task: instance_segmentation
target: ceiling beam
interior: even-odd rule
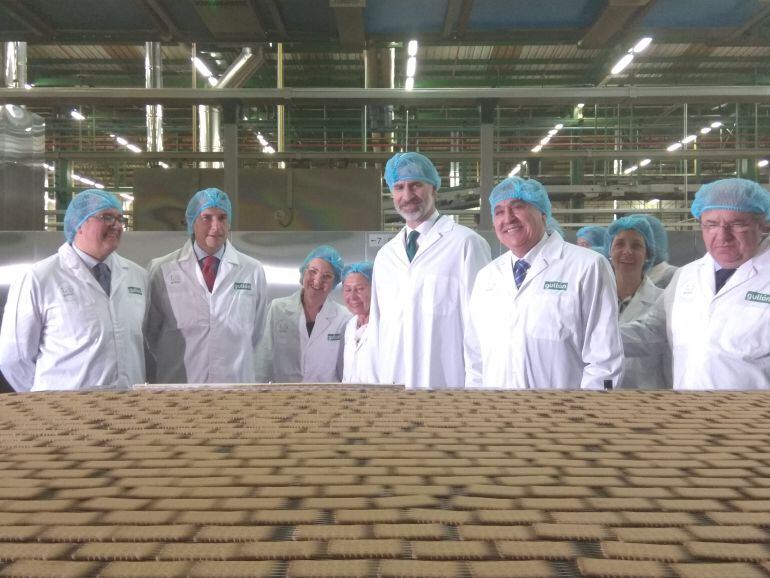
[[[31,9],[22,0],[0,0],[0,4],[3,8],[36,36],[54,40],[57,35],[56,29],[42,17]]]
[[[364,25],[363,11],[366,4],[366,0],[329,0],[329,5],[333,9],[340,43],[343,49],[348,49],[363,50],[366,44],[366,35]]]
[[[282,16],[275,0],[259,0],[264,8],[270,16],[273,23],[274,31],[275,31],[274,38],[277,41],[284,41],[288,39],[287,30]]]
[[[160,35],[160,40],[164,42],[181,41],[183,36],[181,32],[169,15],[158,0],[135,0],[138,6],[149,16]]]
[[[766,24],[770,15],[770,0],[760,0],[764,6],[757,13],[742,26],[736,29],[723,38],[723,43],[728,44],[733,43],[738,40],[744,39],[752,35],[760,25]]]
[[[443,25],[442,37],[447,40],[455,40],[462,39],[466,33],[473,5],[473,0],[448,0]]]
[[[583,48],[607,48],[626,30],[637,22],[647,11],[653,5],[655,0],[607,0],[604,8],[594,23],[580,41],[579,45]]]

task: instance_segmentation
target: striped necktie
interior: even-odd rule
[[[417,243],[417,239],[420,235],[419,231],[414,230],[409,233],[406,246],[406,253],[408,258],[411,263],[416,253],[418,248]]]
[[[519,288],[523,282],[526,277],[527,271],[531,265],[527,261],[523,259],[518,259],[514,265],[513,270],[514,278],[517,288]]]
[[[214,285],[217,273],[219,259],[211,254],[202,259],[202,271],[203,277],[209,292],[212,292]]]
[[[111,272],[108,266],[105,263],[101,262],[95,265],[92,269],[92,273],[108,297],[110,295],[111,285]]]

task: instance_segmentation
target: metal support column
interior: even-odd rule
[[[493,100],[484,100],[480,105],[480,118],[481,122],[480,133],[480,207],[479,230],[489,230],[493,229],[488,196],[494,185],[494,116],[496,104]]]
[[[147,152],[158,152],[163,151],[163,109],[162,105],[156,104],[147,104],[146,108]],[[161,44],[158,42],[145,42],[145,88],[152,89],[157,89],[162,88],[162,61]]]
[[[239,167],[238,134],[237,128],[238,108],[234,103],[223,106],[223,140],[224,166],[224,190],[228,193],[232,206],[232,221],[230,224],[232,230],[236,230],[239,226],[239,181],[238,177]]]

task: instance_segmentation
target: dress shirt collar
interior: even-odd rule
[[[420,243],[420,239],[424,237],[433,227],[437,221],[441,217],[437,210],[426,220],[417,227],[413,229],[407,226],[405,231],[404,242],[406,244],[408,237],[411,232],[415,230],[419,232],[420,234],[417,241],[418,247]]]
[[[194,240],[192,243],[196,258],[197,261],[200,261],[208,255],[204,250],[199,247]],[[222,260],[226,247],[226,242],[217,252],[212,255],[217,258],[220,262]]]
[[[71,246],[77,254],[87,267],[90,270],[99,263],[102,262],[81,250],[73,242]],[[109,255],[103,262],[111,269],[110,264]]]

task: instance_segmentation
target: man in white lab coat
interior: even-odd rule
[[[760,185],[747,179],[729,178],[706,184],[696,194],[691,211],[700,224],[707,254],[677,271],[663,295],[644,318],[621,326],[625,352],[628,357],[652,354],[670,346],[673,359],[673,388],[683,390],[712,389],[770,389],[770,247],[766,238],[770,213],[770,193]]]
[[[340,255],[333,247],[323,245],[312,249],[299,269],[301,288],[290,296],[272,300],[269,308],[265,333],[259,343],[257,357],[257,380],[261,382],[294,383],[336,383],[341,381],[343,376],[343,359],[345,327],[351,316],[347,309],[332,299],[329,294],[340,281],[344,264]]]
[[[0,332],[0,369],[15,391],[74,390],[108,386],[127,387],[145,381],[145,367],[142,338],[142,324],[146,314],[147,275],[143,268],[115,253],[122,236],[124,221],[121,204],[113,194],[98,189],[89,189],[74,196],[67,209],[64,220],[65,241],[56,254],[36,263],[11,287]]]
[[[370,314],[370,347],[377,379],[381,383],[405,384],[406,388],[463,388],[465,370],[462,351],[468,303],[476,275],[492,259],[489,244],[473,231],[436,211],[436,196],[441,180],[431,161],[420,153],[399,153],[389,160],[385,169],[385,179],[392,193],[396,209],[406,222],[406,226],[378,252],[374,263],[372,296]]]
[[[610,384],[616,386],[621,380],[623,354],[618,327],[618,308],[614,280],[608,261],[595,251],[567,243],[559,235],[546,233],[546,221],[552,210],[546,191],[537,180],[510,177],[498,184],[489,195],[495,231],[501,243],[510,249],[482,270],[478,275],[471,300],[465,350],[468,387],[517,389],[544,388],[567,389],[573,388],[600,389]]]
[[[198,191],[188,203],[186,214],[188,240],[180,249],[152,261],[149,268],[150,284],[150,308],[146,328],[149,381],[162,383],[255,383],[255,347],[264,330],[267,305],[266,275],[260,262],[236,250],[228,239],[233,208],[226,193],[214,187]]]

